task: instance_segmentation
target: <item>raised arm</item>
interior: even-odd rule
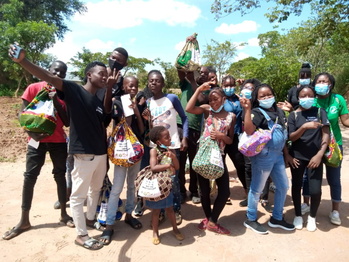
[[[21,50],[18,58],[15,58],[14,56],[16,48],[14,45],[10,45],[9,51],[9,55],[12,60],[20,65],[27,71],[38,78],[51,84],[57,89],[61,91],[63,91],[63,83],[62,79],[57,76],[54,75],[50,72],[34,64],[26,58],[26,51],[23,49]]]

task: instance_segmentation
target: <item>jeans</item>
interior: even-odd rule
[[[54,177],[57,187],[58,200],[62,203],[66,203],[66,182],[65,175],[66,169],[67,147],[67,143],[40,143],[37,149],[29,145],[28,145],[26,157],[26,170],[24,173],[24,181],[22,195],[22,207],[21,205],[23,211],[29,211],[31,207],[33,197],[34,189],[37,179],[40,173],[41,169],[45,162],[46,153],[49,152],[52,161],[53,167],[52,173]]]
[[[340,167],[331,167],[326,165],[326,176],[328,183],[330,187],[331,200],[334,202],[341,202],[341,162],[339,166]],[[343,146],[341,145],[339,145],[340,149],[343,155]]]
[[[283,155],[281,150],[273,150],[267,147],[262,150],[262,152],[256,156],[250,157],[252,168],[252,177],[250,189],[248,195],[248,201],[247,216],[248,220],[253,221],[257,220],[257,208],[260,197],[266,182],[270,175],[275,184],[276,188],[274,200],[274,207],[272,215],[274,219],[279,220],[283,220],[283,209],[285,201],[288,188],[288,179],[286,174],[284,160]]]
[[[118,207],[119,198],[122,191],[126,178],[127,174],[127,188],[125,212],[128,214],[131,214],[135,206],[135,180],[137,175],[140,170],[141,161],[137,162],[137,163],[130,167],[114,166],[114,174],[112,190],[111,190],[108,202],[107,216],[106,223],[108,225],[114,225],[116,217],[116,214]]]
[[[179,170],[177,170],[175,174],[176,175],[171,176],[172,182],[172,189],[171,191],[173,195],[173,208],[174,212],[179,212],[181,209],[181,201],[180,188],[178,176]],[[179,159],[180,150],[179,149],[175,149],[175,151],[177,159]],[[161,212],[163,213],[166,211],[163,209],[161,209]]]

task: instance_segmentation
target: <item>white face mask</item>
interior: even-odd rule
[[[271,97],[271,98],[261,100],[257,100],[259,101],[259,106],[265,109],[270,109],[275,102],[275,97]]]

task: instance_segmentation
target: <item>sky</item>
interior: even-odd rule
[[[237,55],[232,62],[252,56],[259,59],[261,50],[258,44],[258,35],[275,29],[275,24],[271,24],[264,15],[272,4],[262,3],[262,7],[243,17],[238,13],[231,14],[216,21],[210,10],[213,0],[94,0],[84,1],[88,11],[82,14],[76,14],[66,23],[71,31],[64,35],[64,41],[57,41],[55,45],[46,52],[54,55],[57,59],[67,62],[85,47],[93,52],[110,52],[117,47],[124,47],[132,57],[152,59],[159,58],[165,62],[174,62],[177,56],[184,45],[186,37],[194,33],[198,34],[197,38],[201,50],[205,49],[206,45],[211,44],[211,38],[220,43],[228,41],[238,44],[242,42],[248,43],[244,46],[238,48]],[[278,31],[295,27],[304,17],[294,17],[278,26]]]

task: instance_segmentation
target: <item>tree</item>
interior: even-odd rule
[[[244,43],[240,44],[235,44],[232,42],[228,41],[228,40],[223,43],[220,43],[212,39],[211,40],[211,44],[206,45],[205,49],[203,53],[202,57],[205,62],[202,64],[212,66],[217,70],[219,81],[219,83],[221,78],[226,72],[226,71],[231,63],[233,58],[236,56],[236,51],[239,45],[243,47]]]
[[[253,77],[255,74],[256,63],[260,62],[259,61],[257,58],[251,57],[249,57],[242,60],[236,62],[230,65],[229,69],[227,70],[227,74],[229,74],[233,76],[233,77],[237,79],[239,78],[244,79],[253,78]]]
[[[2,33],[0,40],[1,55],[0,68],[0,76],[1,82],[5,85],[12,82],[17,82],[17,86],[16,95],[24,80],[26,85],[30,84],[34,78],[18,65],[12,62],[8,56],[8,52],[9,44],[17,41],[21,46],[27,50],[27,57],[35,63],[45,59],[47,56],[43,55],[44,50],[52,46],[55,42],[55,36],[56,26],[46,24],[41,21],[37,22],[33,21],[21,21],[19,16],[25,6],[19,0],[11,0],[11,3],[2,5],[0,8],[0,12],[3,19],[0,23],[0,29]]]
[[[64,34],[69,30],[65,23],[68,20],[77,12],[81,14],[87,11],[87,9],[82,1],[76,0],[52,0],[48,1],[38,0],[19,0],[15,1],[11,0],[3,0],[1,5],[13,4],[15,2],[21,3],[22,7],[18,12],[18,18],[22,21],[35,21],[37,22],[42,21],[49,25],[54,25],[56,29],[55,34],[59,39],[63,39]],[[0,11],[0,21],[6,20],[4,11]]]
[[[310,6],[313,14],[318,14],[327,19],[327,24],[336,21],[336,23],[347,21],[349,17],[349,9],[348,7],[349,1],[343,0],[267,0],[263,2],[271,2],[276,3],[274,7],[270,8],[271,11],[266,14],[270,22],[279,22],[279,23],[288,19],[290,15],[300,16],[302,14],[304,6]],[[251,12],[255,9],[260,8],[263,1],[257,0],[215,0],[211,6],[211,11],[215,16],[216,20],[231,13],[240,12],[242,16]]]

